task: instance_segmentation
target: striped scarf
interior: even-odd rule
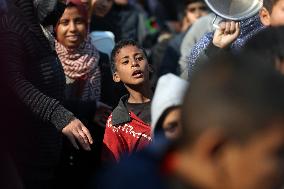
[[[100,96],[101,81],[101,75],[98,63],[99,61],[99,53],[92,43],[90,38],[88,37],[86,41],[85,41],[76,49],[68,49],[61,44],[57,41],[55,41],[55,48],[64,70],[67,80],[84,80],[84,86],[80,87],[80,96],[82,100],[99,100]]]

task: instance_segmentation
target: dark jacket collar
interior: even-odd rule
[[[129,112],[126,106],[127,101],[129,97],[129,95],[126,95],[122,96],[117,107],[113,110],[112,115],[112,125],[115,126],[123,124],[131,121],[131,116],[130,118]]]

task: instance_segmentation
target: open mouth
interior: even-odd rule
[[[133,72],[132,76],[136,78],[139,78],[143,77],[143,72],[141,70],[137,70]]]

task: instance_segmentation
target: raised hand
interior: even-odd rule
[[[219,24],[219,28],[217,28],[214,34],[213,40],[213,44],[218,47],[221,48],[225,48],[235,41],[239,35],[240,33],[240,24],[239,22],[229,21],[225,21],[227,22],[222,22]]]

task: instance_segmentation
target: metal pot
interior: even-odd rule
[[[250,17],[256,14],[260,9],[263,5],[263,0],[205,0],[206,3],[211,10],[217,15],[223,18],[228,20],[239,21]]]

